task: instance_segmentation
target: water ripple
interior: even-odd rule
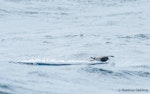
[[[9,93],[4,91],[0,91],[0,94],[12,94],[14,93]]]
[[[150,34],[138,34],[134,35],[119,35],[118,38],[129,39],[139,39],[142,40],[140,39],[146,40],[150,39]]]
[[[14,93],[10,93],[7,91],[12,91],[12,87],[10,85],[6,84],[1,84],[0,82],[0,94],[12,94]]]
[[[136,77],[141,77],[150,78],[150,72],[144,71],[136,71],[124,70],[112,71],[114,70],[109,70],[101,68],[97,68],[87,67],[89,68],[84,68],[83,70],[89,73],[94,73],[106,76],[108,76],[120,78],[129,78],[127,79],[131,78]]]

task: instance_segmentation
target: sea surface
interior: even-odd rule
[[[150,0],[0,0],[0,76],[0,94],[150,94]],[[105,64],[95,61],[90,61],[90,57],[101,56],[108,56],[113,54],[114,58],[112,58]]]

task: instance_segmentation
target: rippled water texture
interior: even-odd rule
[[[150,13],[150,0],[1,0],[0,3],[0,77],[0,94],[101,94],[99,93],[108,94],[133,93],[150,94],[150,57],[150,18],[149,20]],[[106,62],[90,61],[90,57],[99,56],[105,56],[113,54],[114,58],[110,58],[110,60]]]

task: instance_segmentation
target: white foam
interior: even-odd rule
[[[84,64],[93,63],[99,63],[99,61],[95,61],[85,60],[60,60],[56,59],[42,58],[44,59],[36,58],[33,58],[29,59],[19,60],[19,62],[30,62],[35,63],[39,62],[44,63],[54,63],[55,64],[60,63],[61,64],[62,63],[69,64],[73,64],[86,63]]]

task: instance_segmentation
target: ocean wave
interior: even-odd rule
[[[0,94],[14,94],[10,92],[12,92],[12,87],[10,85],[6,84],[4,84],[0,83]]]
[[[14,94],[12,93],[7,92],[3,91],[0,91],[0,94]]]
[[[146,71],[134,70],[133,71],[127,70],[116,70],[114,71],[110,69],[111,70],[102,68],[86,67],[88,68],[83,68],[83,70],[89,73],[94,73],[105,76],[111,76],[113,79],[113,77],[118,78],[122,78],[129,79],[135,77],[141,77],[150,78],[150,72]]]
[[[0,84],[0,88],[6,89],[10,89],[9,90],[11,89],[10,86],[11,85],[2,84]]]
[[[118,38],[129,39],[136,39],[145,40],[149,40],[150,38],[150,34],[136,34],[134,35],[119,35]]]

